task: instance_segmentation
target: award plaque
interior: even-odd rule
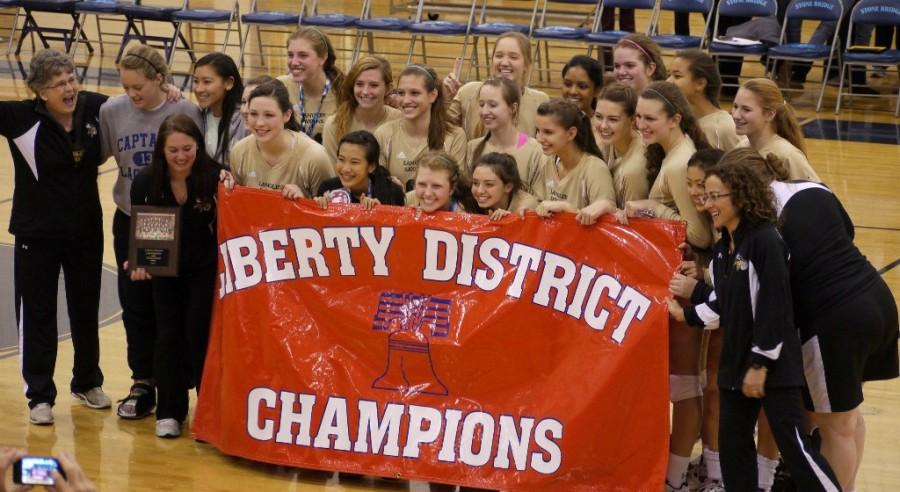
[[[179,255],[181,208],[175,207],[133,206],[131,212],[129,254],[129,269],[142,268],[153,276],[168,277],[177,276]]]

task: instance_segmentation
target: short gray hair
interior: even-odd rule
[[[51,49],[45,49],[35,54],[30,61],[29,72],[26,82],[31,90],[36,94],[48,84],[53,77],[63,73],[75,73],[75,66],[72,60],[65,54],[59,51]]]

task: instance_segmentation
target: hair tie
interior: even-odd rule
[[[679,113],[679,112],[674,104],[660,92],[652,88],[646,88],[643,93],[652,92],[656,94],[663,99],[666,104],[670,107],[674,113]]]
[[[647,52],[645,48],[638,43],[630,39],[623,38],[620,40],[632,45],[638,49],[647,58],[650,63],[656,63],[653,57]]]
[[[163,73],[157,68],[156,64],[147,58],[141,55],[134,53],[127,53],[126,56],[129,56],[136,57],[144,61],[149,64],[154,71],[158,73]]]

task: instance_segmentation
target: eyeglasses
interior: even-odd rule
[[[80,85],[80,81],[78,77],[72,74],[68,79],[60,81],[52,85],[45,86],[45,89],[54,90],[64,90],[68,86],[76,88]]]
[[[727,197],[731,195],[731,193],[718,193],[712,192],[714,193],[709,193],[702,195],[703,204],[711,201],[716,202],[723,197]]]

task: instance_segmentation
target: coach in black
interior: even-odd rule
[[[681,310],[677,303],[669,302],[670,312],[676,319],[685,319],[694,326],[702,326],[717,313],[725,327],[718,379],[720,391],[720,452],[724,485],[729,492],[756,492],[758,478],[754,429],[761,408],[765,410],[776,443],[799,490],[808,491],[841,491],[830,465],[813,446],[803,429],[803,408],[802,389],[804,378],[799,336],[794,326],[786,247],[775,227],[776,213],[772,192],[749,167],[740,163],[716,166],[707,172],[705,206],[723,237],[715,244],[710,269],[715,288],[703,300],[697,291],[704,287],[699,283],[691,301],[704,302],[703,308]]]
[[[81,91],[73,62],[64,53],[45,49],[32,58],[27,83],[37,97],[29,100],[0,102],[0,133],[9,140],[15,171],[15,186],[9,232],[15,236],[14,275],[17,319],[19,328],[22,369],[30,411],[30,421],[35,424],[53,424],[52,408],[57,393],[53,378],[57,351],[56,296],[60,267],[64,274],[69,316],[75,353],[71,393],[91,408],[108,408],[111,402],[101,389],[103,377],[99,364],[98,314],[103,243],[102,217],[97,184],[98,167],[102,162],[98,120],[100,108],[107,96]]]

